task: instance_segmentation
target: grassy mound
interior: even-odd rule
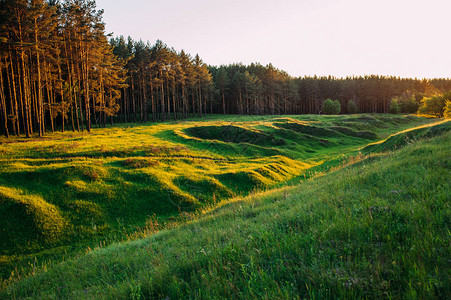
[[[213,140],[217,140],[225,142],[238,143],[246,143],[263,146],[282,146],[286,144],[285,140],[278,138],[273,134],[269,134],[236,126],[230,125],[225,125],[221,126],[211,126],[191,127],[184,130],[188,135],[202,139]]]
[[[370,131],[356,131],[350,128],[346,127],[339,126],[330,127],[333,129],[333,130],[338,132],[349,136],[356,137],[360,138],[373,140],[378,139],[378,135],[374,132]]]
[[[258,167],[236,172],[230,172],[217,175],[216,178],[232,190],[239,192],[247,192],[258,189],[265,189],[277,183],[284,182],[296,176],[311,167],[311,165],[297,161],[281,156],[276,156],[265,159],[260,159],[256,160]]]
[[[178,228],[160,232],[144,239],[112,245],[57,265],[32,277],[20,280],[3,292],[2,297],[71,298],[251,298],[447,298],[451,293],[449,262],[451,258],[449,239],[451,209],[449,201],[451,172],[449,162],[451,143],[451,132],[445,132],[429,139],[425,136],[395,152],[375,154],[334,172],[303,182],[298,185],[234,201],[210,211],[204,216]]]
[[[229,189],[220,182],[214,178],[207,177],[201,178],[193,176],[181,176],[175,180],[176,184],[180,187],[180,189],[192,195],[202,203],[209,203],[214,202],[231,197],[233,194],[230,189]]]
[[[422,126],[408,130],[392,135],[388,138],[380,142],[368,145],[361,150],[365,153],[376,152],[381,152],[393,150],[400,148],[415,141],[416,140],[428,137],[433,137],[442,134],[451,130],[451,122],[446,120],[438,124],[428,125]]]
[[[311,135],[317,137],[335,137],[338,135],[335,131],[325,128],[317,126],[311,125],[302,124],[301,122],[283,122],[279,123],[276,123],[277,126],[281,128],[287,129],[300,133]]]
[[[263,146],[258,144],[258,139],[252,143],[247,142],[243,143],[224,142],[216,139],[203,139],[189,135],[185,130],[175,130],[161,133],[159,136],[164,139],[185,144],[194,149],[216,156],[229,159],[239,157],[264,157],[278,155],[282,155],[283,151],[281,147],[274,147],[273,145],[267,144]]]
[[[353,123],[354,125],[359,124],[363,124],[369,126],[373,128],[388,128],[389,126],[390,125],[385,122],[389,122],[392,124],[396,122],[390,122],[391,118],[395,117],[391,116],[382,120],[381,120],[380,116],[376,115],[371,115],[373,116],[361,116],[349,118],[340,121],[348,123]]]
[[[45,243],[52,243],[59,239],[63,232],[66,225],[66,221],[55,206],[46,202],[43,198],[35,195],[25,195],[19,190],[0,186],[0,233],[1,249],[13,249],[19,247],[27,247],[27,245],[42,239]]]

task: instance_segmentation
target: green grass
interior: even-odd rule
[[[3,292],[3,297],[18,298],[112,298],[116,299],[173,298],[319,298],[394,298],[411,299],[448,298],[451,294],[450,241],[451,149],[450,121],[428,128],[435,132],[439,126],[440,133],[433,136],[419,133],[418,138],[393,150],[387,149],[354,157],[341,167],[291,186],[238,198],[207,207],[198,215],[172,229],[168,228],[145,238],[94,249],[76,258],[36,271],[35,275],[18,281]],[[400,141],[407,135],[404,131],[398,135]]]
[[[160,228],[172,226],[204,209],[259,190],[266,190],[287,183],[296,183],[328,168],[342,164],[346,157],[358,155],[359,150],[378,139],[385,139],[398,131],[438,121],[412,116],[368,115],[342,116],[312,116],[226,116],[214,116],[207,119],[137,126],[128,124],[106,129],[94,129],[92,133],[55,133],[45,138],[0,140],[0,202],[1,224],[0,273],[6,286],[18,279],[56,264],[60,261],[83,255],[88,249],[118,241],[125,241]],[[16,222],[20,217],[25,222]]]
[[[20,191],[10,188],[0,187],[0,197],[2,200],[0,208],[0,214],[5,217],[0,220],[0,227],[5,230],[0,231],[0,239],[2,242],[2,249],[8,247],[19,248],[24,248],[32,241],[40,240],[45,243],[51,242],[58,239],[64,229],[66,222],[54,205],[50,204],[40,197],[33,195],[23,195]]]

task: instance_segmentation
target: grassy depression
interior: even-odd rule
[[[136,125],[127,124],[105,129],[93,129],[92,134],[67,132],[51,134],[44,138],[24,139],[20,138],[0,139],[0,232],[2,244],[0,250],[0,274],[3,279],[9,278],[13,270],[16,277],[23,276],[38,266],[80,253],[89,247],[126,239],[135,232],[144,230],[155,222],[162,224],[174,222],[186,215],[231,198],[246,195],[257,190],[265,190],[289,181],[297,182],[309,172],[318,171],[328,165],[336,164],[369,144],[377,145],[396,132],[438,121],[412,116],[368,115],[349,116],[227,116],[160,124]]]

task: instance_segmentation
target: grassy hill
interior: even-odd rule
[[[56,134],[45,139],[24,142],[20,139],[1,145],[0,173],[1,253],[4,275],[16,264],[37,257],[26,270],[40,274],[17,284],[7,293],[47,293],[51,285],[59,286],[55,293],[61,297],[94,296],[113,284],[108,290],[111,296],[130,297],[134,295],[157,296],[182,294],[202,297],[195,284],[209,295],[256,296],[264,291],[281,297],[306,290],[298,286],[303,279],[308,292],[328,292],[351,293],[368,290],[369,286],[363,285],[356,290],[349,269],[339,276],[334,284],[344,290],[333,289],[333,285],[319,275],[299,277],[291,265],[283,262],[286,253],[279,252],[279,261],[273,261],[274,251],[285,250],[277,239],[295,237],[290,247],[307,245],[317,238],[316,225],[348,228],[348,239],[337,229],[337,244],[326,242],[311,249],[310,259],[316,260],[316,250],[325,252],[332,261],[339,256],[331,255],[335,246],[349,256],[359,246],[367,250],[374,245],[349,238],[356,229],[361,220],[345,224],[345,220],[330,223],[328,209],[309,212],[311,220],[304,224],[311,232],[303,234],[304,225],[294,223],[280,232],[271,227],[280,218],[287,220],[295,200],[319,208],[333,194],[341,195],[341,199],[357,204],[365,196],[370,215],[384,216],[389,222],[392,215],[389,199],[377,194],[378,183],[373,181],[351,184],[356,177],[336,173],[364,171],[364,165],[374,164],[375,171],[383,166],[386,173],[393,173],[391,155],[373,154],[348,170],[331,173],[329,181],[320,179],[282,190],[271,195],[247,198],[221,208],[217,202],[253,192],[256,188],[265,189],[287,181],[296,182],[326,168],[343,162],[346,156],[376,152],[367,144],[382,145],[392,143],[391,133],[434,121],[411,116],[361,115],[350,117],[337,116],[265,117],[230,117],[222,119],[94,130],[92,135]],[[114,240],[133,239],[133,232],[145,233],[182,224],[184,219],[196,220],[178,229],[161,232],[147,239],[114,246],[80,256],[43,272],[49,264],[41,258],[59,260],[89,246],[103,247]],[[426,128],[419,137],[424,138],[442,134],[450,129],[448,122]],[[70,270],[82,270],[73,281],[74,285],[60,284],[56,273],[70,276]],[[338,219],[354,212],[333,205],[336,201],[330,204]],[[308,258],[308,251],[302,247],[289,255]],[[438,180],[429,184],[443,184],[442,201],[449,193],[449,186]],[[217,208],[198,220],[194,211]],[[281,269],[268,271],[260,264],[265,260]],[[393,189],[391,196],[402,197],[410,190]],[[340,276],[350,278],[350,290],[342,286]],[[219,269],[205,275],[202,269],[213,264]],[[436,155],[450,154],[438,143],[427,147],[441,147]],[[18,217],[27,221],[20,226],[10,226]],[[16,269],[10,283],[25,275]],[[356,272],[365,267],[352,260],[347,264],[356,265]],[[394,282],[385,280],[386,289],[391,292]],[[249,260],[248,254],[255,255],[255,267]],[[334,182],[341,182],[346,189],[337,189]],[[31,286],[38,283],[43,288],[33,291]],[[383,227],[384,219],[378,218],[377,226]],[[440,160],[450,169],[445,155]],[[378,267],[380,273],[386,266],[385,261]],[[327,229],[324,235],[329,236],[334,230]],[[413,137],[402,139],[412,144]],[[367,210],[357,209],[367,217]],[[346,176],[350,178],[347,184],[342,181]],[[382,291],[375,287],[374,296]],[[374,199],[383,202],[370,205]],[[253,243],[260,248],[247,248]],[[313,261],[306,260],[301,263],[307,265]],[[284,279],[294,287],[285,286]],[[288,227],[298,228],[293,233]],[[393,294],[406,292],[405,288]],[[211,285],[211,292],[204,284]],[[298,195],[308,193],[301,199]],[[232,275],[236,282],[228,279]]]

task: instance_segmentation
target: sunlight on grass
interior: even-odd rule
[[[444,298],[451,293],[448,262],[451,258],[449,245],[450,187],[448,180],[450,176],[451,122],[438,124],[441,133],[434,136],[420,134],[416,140],[395,151],[387,149],[375,154],[359,154],[348,159],[344,164],[301,181],[294,185],[251,194],[216,203],[208,203],[196,212],[186,213],[182,219],[166,226],[153,217],[149,218],[143,234],[129,235],[131,240],[106,247],[102,244],[80,256],[45,268],[31,277],[17,281],[3,292],[4,297],[77,298],[216,298],[220,297],[235,298],[408,298],[417,299]]]
[[[26,203],[40,203],[37,207],[46,207],[45,212],[55,214],[58,231],[48,234],[54,238],[37,239],[39,235],[45,236],[48,230],[35,224],[50,217],[33,208],[35,214],[26,209],[30,227],[24,226],[14,236],[14,242],[0,248],[0,276],[6,280],[14,268],[23,268],[22,274],[29,272],[28,264],[37,258],[43,263],[50,257],[58,258],[82,252],[88,247],[125,239],[145,229],[150,219],[165,226],[204,209],[234,198],[273,188],[287,182],[297,183],[343,164],[347,158],[357,156],[358,150],[374,140],[414,126],[436,122],[429,119],[410,116],[372,115],[330,116],[307,115],[303,116],[213,116],[206,119],[147,125],[125,124],[111,128],[93,129],[91,134],[57,133],[30,140],[14,137],[8,140],[0,137],[0,186],[8,191],[17,191],[14,199],[28,199]],[[12,222],[13,216],[4,209],[1,215],[6,225]]]

